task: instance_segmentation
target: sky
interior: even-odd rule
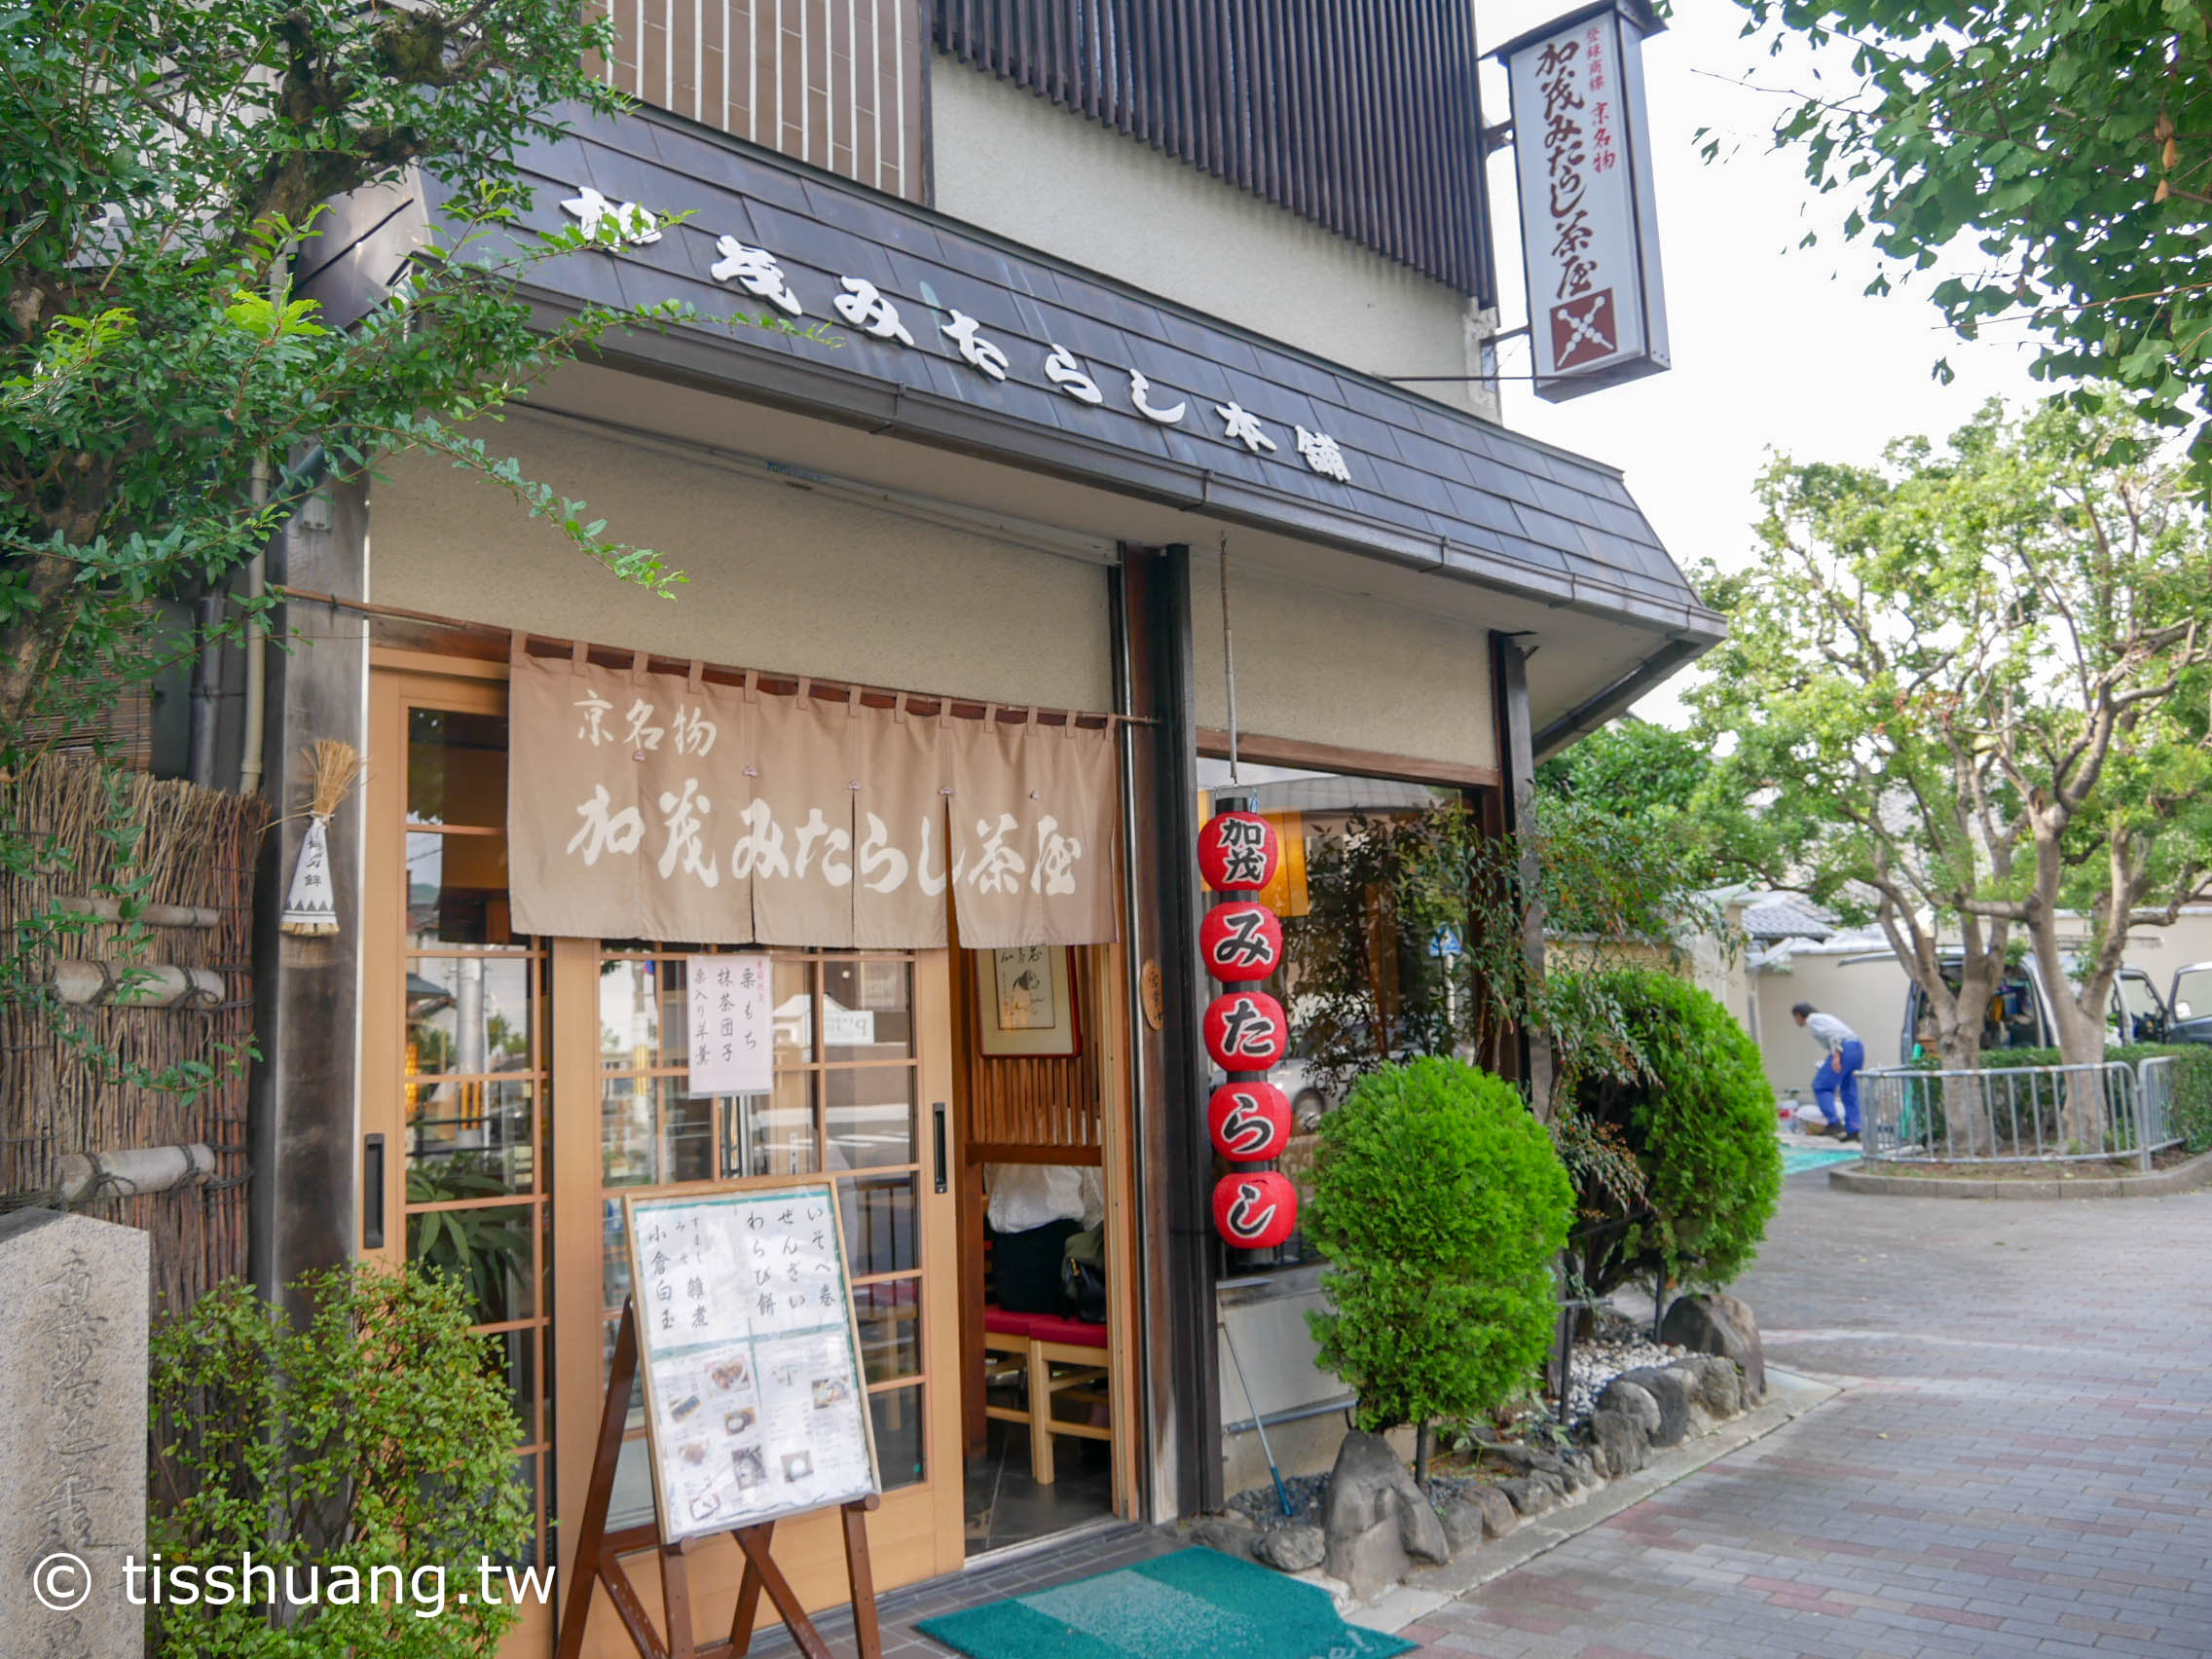
[[[1872,462],[1894,436],[1951,431],[1991,395],[2021,401],[2040,394],[2017,327],[1996,340],[1967,344],[1952,336],[1926,296],[1935,273],[1877,299],[1862,292],[1883,263],[1867,243],[1843,241],[1839,224],[1855,202],[1843,191],[1819,198],[1804,179],[1800,152],[1776,153],[1769,134],[1789,92],[1814,86],[1803,46],[1770,60],[1765,40],[1739,36],[1747,14],[1729,0],[1675,0],[1675,18],[1643,49],[1673,369],[1558,405],[1535,399],[1526,381],[1502,383],[1505,424],[1624,469],[1627,485],[1679,564],[1742,562],[1751,546],[1754,481],[1770,449],[1802,460]],[[1527,318],[1509,151],[1491,157],[1501,309],[1508,328]],[[1477,0],[1483,50],[1569,10],[1564,0]],[[1638,704],[1638,715],[1678,721],[1681,677]],[[1487,123],[1506,117],[1503,69],[1488,64],[1482,89]],[[1516,340],[1501,347],[1501,372],[1528,374],[1528,346]],[[1722,140],[1718,161],[1701,159],[1701,126]],[[1946,387],[1930,378],[1936,358],[1947,357],[1958,378]],[[1817,246],[1796,246],[1808,228],[1824,233]]]

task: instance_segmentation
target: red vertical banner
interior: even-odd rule
[[[1271,1165],[1288,1144],[1292,1127],[1287,1099],[1266,1075],[1288,1051],[1288,1017],[1278,1000],[1256,986],[1280,971],[1284,947],[1280,918],[1258,895],[1277,877],[1282,861],[1274,825],[1257,813],[1228,810],[1212,817],[1200,830],[1198,851],[1200,873],[1209,890],[1233,897],[1209,910],[1200,925],[1199,949],[1205,972],[1221,988],[1206,1010],[1201,1028],[1208,1054],[1230,1079],[1209,1100],[1208,1130],[1215,1151],[1234,1166],[1213,1189],[1212,1213],[1217,1232],[1233,1249],[1272,1249],[1295,1231],[1299,1199],[1293,1183]]]

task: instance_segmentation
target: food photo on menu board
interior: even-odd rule
[[[625,1213],[648,1405],[647,1421],[663,1540],[671,1542],[838,1504],[880,1492],[833,1191],[827,1182],[699,1197],[627,1199]]]

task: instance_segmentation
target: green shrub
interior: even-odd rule
[[[1592,1078],[1577,1090],[1573,1130],[1583,1143],[1615,1147],[1635,1160],[1641,1182],[1604,1181],[1587,1159],[1578,1158],[1580,1219],[1572,1241],[1582,1277],[1591,1294],[1604,1295],[1633,1276],[1664,1272],[1671,1283],[1724,1284],[1751,1263],[1778,1201],[1783,1178],[1772,1088],[1752,1040],[1717,1001],[1683,978],[1648,970],[1618,970],[1608,976],[1641,1058],[1641,1075],[1627,1080]]]
[[[160,1451],[148,1542],[166,1568],[241,1563],[272,1566],[278,1597],[289,1566],[304,1593],[311,1565],[318,1571],[318,1597],[273,1626],[262,1581],[237,1585],[226,1604],[166,1602],[155,1611],[155,1652],[180,1659],[451,1659],[491,1654],[518,1615],[502,1574],[491,1604],[480,1594],[479,1563],[523,1558],[533,1545],[534,1506],[512,1452],[522,1437],[493,1343],[472,1333],[461,1286],[442,1273],[399,1273],[360,1264],[305,1276],[293,1288],[315,1311],[300,1325],[235,1280],[217,1289],[154,1340],[151,1382]],[[351,1574],[362,1587],[354,1605],[337,1599]],[[374,1568],[399,1568],[403,1597],[387,1572],[373,1580]]]
[[[1535,1378],[1554,1327],[1558,1293],[1553,1268],[1571,1219],[1572,1188],[1546,1133],[1512,1085],[1456,1060],[1428,1057],[1368,1073],[1324,1124],[1303,1222],[1307,1235],[1332,1266],[1322,1280],[1330,1310],[1309,1315],[1323,1363],[1356,1392],[1358,1424],[1369,1431],[1475,1416],[1521,1395]]]

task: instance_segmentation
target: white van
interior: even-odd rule
[[[2031,956],[2009,968],[1985,1016],[1980,1047],[1985,1051],[2009,1049],[2057,1049],[2057,1028],[2040,968]],[[2107,1048],[2167,1041],[2172,1024],[2166,1005],[2145,971],[2132,966],[2123,966],[2116,977],[2107,1020]],[[1920,1047],[1933,1053],[1933,1039],[1924,1045],[1919,1041],[1928,999],[1918,983],[1908,979],[1899,1059],[1909,1064]],[[2177,999],[2183,979],[2196,974],[2194,1005],[2200,1012],[2204,1036],[2178,1039],[2212,1042],[2212,963],[2182,970],[2175,981]],[[1962,958],[1949,954],[1940,965],[1947,980],[1955,989]]]

